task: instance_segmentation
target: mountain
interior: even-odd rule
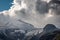
[[[15,29],[16,28],[12,29],[8,28],[10,29],[6,29],[2,30],[4,29],[0,30],[0,39],[5,40],[18,40],[16,39],[22,40],[24,38],[26,31],[25,30]]]
[[[51,32],[57,29],[55,25],[51,24],[47,24],[43,29],[43,31],[47,32]]]
[[[38,40],[36,39],[37,37],[36,36],[38,34],[42,32],[43,29],[42,28],[36,28],[28,32],[25,34],[24,40],[32,40],[32,37],[34,40]],[[34,37],[34,38],[33,37]]]
[[[43,29],[41,28],[35,28],[29,31],[25,30],[21,30],[20,28],[13,28],[1,29],[0,32],[0,39],[3,40],[60,40],[60,29],[56,28],[56,26],[52,24],[47,24]]]
[[[38,40],[56,40],[53,38],[57,37],[55,36],[59,34],[60,35],[60,29],[56,28],[56,26],[52,24],[47,24],[43,29],[43,30],[40,34],[36,35],[38,36]],[[60,37],[60,36],[59,36],[59,37]]]
[[[57,30],[56,30],[52,32],[43,34],[43,35],[39,37],[39,40],[60,40],[60,29],[59,29]]]
[[[8,28],[4,29],[1,29],[0,32],[0,39],[5,40],[28,40],[28,38],[32,37],[38,34],[39,33],[41,33],[42,29],[43,28],[35,28],[29,31],[23,30],[22,30],[19,28]]]
[[[47,24],[43,29],[43,31],[39,33],[38,31],[36,35],[32,34],[34,35],[31,35],[27,36],[25,40],[56,40],[54,39],[58,40],[56,39],[60,40],[60,29],[56,28],[56,26],[52,24]],[[31,32],[29,33],[31,34]],[[36,33],[35,31],[34,33]]]

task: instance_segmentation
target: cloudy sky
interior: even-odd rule
[[[19,26],[24,25],[24,22],[34,25],[33,26],[37,28],[42,28],[47,24],[53,24],[57,26],[58,28],[60,25],[60,5],[58,3],[54,3],[50,1],[52,0],[0,0],[0,26],[4,26],[15,27],[21,27]],[[19,20],[22,20],[23,22],[19,22]]]

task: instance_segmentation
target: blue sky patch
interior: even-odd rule
[[[13,0],[0,0],[0,11],[8,10],[12,5]]]

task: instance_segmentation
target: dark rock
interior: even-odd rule
[[[43,31],[47,32],[51,32],[55,30],[57,30],[56,26],[52,24],[47,24],[43,29]]]

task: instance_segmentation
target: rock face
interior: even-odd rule
[[[44,28],[42,33],[40,34],[39,39],[40,40],[55,40],[59,39],[60,35],[60,31],[59,32],[60,29],[56,28],[56,26],[52,24],[47,24]],[[58,37],[55,35],[59,35]]]
[[[60,40],[60,31],[59,30],[55,30],[57,31],[54,31],[50,33],[43,34],[39,39],[40,40]]]

